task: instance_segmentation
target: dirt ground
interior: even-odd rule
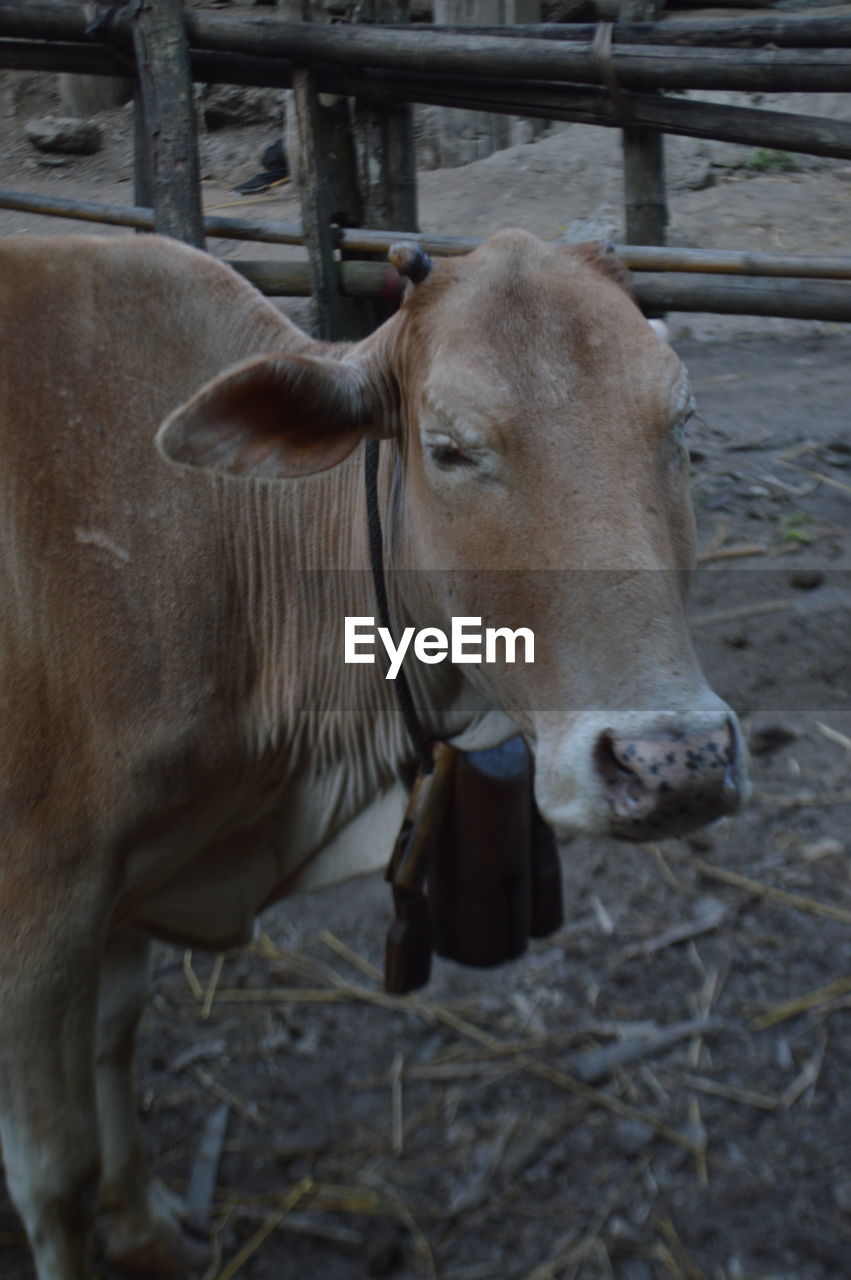
[[[212,1220],[219,1276],[262,1280],[357,1280],[361,1277],[446,1280],[844,1280],[851,1275],[851,791],[851,326],[682,315],[672,319],[676,344],[690,368],[702,415],[690,438],[702,556],[692,598],[695,637],[709,677],[742,716],[753,759],[754,798],[748,810],[690,839],[646,846],[579,840],[564,849],[565,927],[506,969],[473,972],[438,960],[429,989],[404,1001],[383,998],[378,973],[390,911],[389,892],[378,876],[285,903],[268,915],[257,946],[223,960],[161,949],[139,1054],[139,1096],[151,1159],[171,1188],[186,1189],[205,1123],[224,1102],[229,1113]],[[673,244],[847,253],[851,189],[847,165],[821,162],[783,173],[753,165],[751,153],[673,142],[670,151]],[[575,127],[460,170],[424,173],[420,187],[423,229],[470,234],[513,223],[550,237],[564,230],[621,233],[616,137]],[[131,204],[128,113],[115,112],[105,153],[46,169],[16,136],[0,160],[0,181],[23,189]],[[229,193],[233,183],[253,173],[268,127],[218,134],[205,144],[206,205],[240,204],[246,215],[298,220],[290,189],[252,205]],[[18,1226],[0,1203],[0,1279],[29,1280],[31,1271]],[[73,227],[2,211],[0,234]],[[215,242],[221,256],[265,256],[268,248]]]

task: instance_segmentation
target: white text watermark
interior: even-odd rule
[[[487,627],[482,629],[482,617],[468,616],[452,617],[450,634],[436,627],[427,627],[417,630],[414,626],[405,627],[397,645],[389,630],[381,626],[376,628],[373,616],[345,616],[344,661],[348,663],[375,663],[376,632],[390,660],[385,679],[395,680],[403,662],[410,649],[416,659],[430,666],[448,659],[454,664],[490,664],[500,662],[514,663],[517,659],[518,642],[522,642],[524,664],[534,664],[534,633],[528,628]]]

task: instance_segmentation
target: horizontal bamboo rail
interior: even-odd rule
[[[90,75],[118,76],[132,78],[136,75],[135,62],[120,50],[103,45],[61,40],[0,39],[0,69],[23,71],[69,72]],[[257,87],[291,88],[293,67],[290,62],[279,59],[229,55],[190,50],[192,77],[195,82],[213,84],[223,83]],[[334,73],[325,73],[324,80],[326,85],[330,83]]]
[[[419,75],[501,77],[539,82],[600,84],[599,64],[591,43],[512,36],[476,35],[372,26],[287,23],[276,18],[187,12],[185,21],[189,42],[194,50],[280,59],[310,67],[334,65],[355,70],[367,68]],[[851,83],[851,49],[740,49],[615,43],[611,53],[612,66],[622,86],[638,90],[687,89],[763,91],[846,91]],[[56,0],[52,5],[31,0],[0,0],[0,35],[16,38],[90,42],[92,29],[82,9]],[[129,12],[118,9],[97,36],[127,53],[132,44],[132,27]]]
[[[617,253],[631,271],[711,275],[723,274],[753,277],[851,281],[851,258],[810,255],[781,255],[755,252],[646,246],[617,245]],[[56,198],[0,188],[0,208],[152,232],[155,227],[151,209]],[[385,256],[393,243],[400,240],[417,241],[435,256],[458,256],[472,251],[482,242],[482,238],[359,229],[336,229],[336,246],[345,251]],[[204,215],[206,236],[303,247],[305,241],[302,226],[278,221],[252,222],[241,218]]]
[[[634,128],[696,138],[729,142],[807,154],[851,158],[851,123],[810,116],[630,92],[621,95],[627,117],[620,116],[603,89],[567,84],[535,84],[519,81],[402,76],[376,71],[344,74],[332,77],[340,92],[370,97],[373,101],[391,103],[406,101],[591,124],[628,130]],[[325,80],[317,75],[320,87],[325,88]]]
[[[724,48],[769,46],[798,48],[828,48],[851,47],[851,15],[847,12],[816,16],[782,11],[756,15],[745,14],[732,18],[696,19],[676,19],[653,22],[616,22],[613,27],[613,42],[617,44],[638,45],[718,46]],[[596,28],[595,23],[561,23],[515,24],[509,27],[411,24],[403,28],[409,31],[530,38],[585,43],[593,40]]]
[[[35,214],[119,226],[142,231],[154,231],[154,222],[152,209],[135,206],[124,206],[46,196],[0,188],[0,207]],[[336,242],[340,248],[386,255],[391,244],[402,239],[422,240],[432,253],[449,256],[469,252],[482,242],[476,237],[424,236],[419,233],[338,229]],[[244,219],[207,214],[204,219],[207,236],[265,243],[301,246],[305,243],[303,230],[300,225],[271,220],[267,222],[252,222]]]
[[[357,69],[365,67],[420,74],[483,76],[554,82],[600,83],[600,73],[590,44],[454,34],[450,35],[345,25],[284,24],[271,19],[259,21],[255,31],[246,22],[215,15],[187,15],[191,46],[202,50],[282,57],[305,65],[334,64]],[[634,47],[619,44],[612,47],[612,65],[622,86],[637,89],[695,89],[765,91],[844,91],[851,85],[851,51],[846,49],[782,50],[736,50],[657,46]]]
[[[790,279],[766,281],[727,276],[713,276],[699,281],[679,274],[662,274],[639,277],[632,286],[637,300],[645,310],[750,315],[846,322],[851,321],[851,287],[844,283]],[[311,292],[310,268],[307,263],[244,261],[232,261],[231,266],[265,293],[274,296],[309,296]],[[367,262],[341,262],[337,267],[341,292],[353,297],[372,297],[380,294],[387,281],[387,265]]]
[[[810,280],[776,279],[771,281],[719,275],[703,278],[698,282],[678,274],[661,274],[639,278],[633,286],[636,298],[644,309],[656,312],[681,311],[760,316],[842,322],[851,322],[851,287],[844,283]]]
[[[711,275],[733,275],[758,278],[782,278],[838,280],[851,281],[851,257],[831,257],[811,255],[791,256],[755,252],[640,246],[623,246],[618,248],[619,255],[631,271]]]
[[[766,45],[799,48],[828,48],[851,47],[851,14],[838,12],[816,16],[799,13],[774,12],[730,18],[664,20],[660,22],[614,23],[613,38],[614,44],[743,47]],[[108,4],[83,6],[63,0],[0,0],[0,30],[5,34],[34,39],[89,39],[93,10],[98,17],[108,14]],[[543,23],[493,27],[455,27],[421,24],[382,28],[426,35],[462,34],[470,37],[519,38],[587,43],[594,38],[595,24]],[[242,27],[259,25],[255,15],[187,14],[187,29],[191,43],[198,45],[199,35],[211,17],[219,24],[226,23]],[[121,32],[123,19],[109,25],[111,30]]]
[[[309,262],[281,262],[266,260],[230,260],[228,265],[253,284],[265,295],[280,297],[310,297],[312,293],[312,280]],[[361,261],[346,261],[335,264],[339,291],[349,297],[365,299],[379,297],[388,281],[389,264]]]
[[[356,72],[320,65],[315,77],[319,90],[360,97],[379,104],[394,105],[413,102],[622,128],[633,128],[802,153],[851,159],[851,123],[824,118],[627,92],[623,96],[630,117],[626,122],[618,115],[603,88],[487,78],[418,76],[377,70]],[[0,40],[0,67],[72,71],[99,74],[132,74],[132,67],[115,53],[81,44],[52,45],[21,40]],[[236,55],[192,52],[193,78],[205,82],[289,87],[293,81],[290,62]]]

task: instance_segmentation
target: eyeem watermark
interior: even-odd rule
[[[437,627],[426,627],[419,630],[411,626],[405,628],[397,645],[386,627],[376,627],[373,616],[345,616],[345,663],[375,663],[376,632],[390,660],[385,679],[396,680],[405,657],[412,646],[414,658],[428,665],[436,664],[448,659],[455,664],[516,662],[518,641],[523,643],[523,663],[534,664],[534,634],[531,629],[522,627],[515,630],[505,627],[482,629],[482,617],[464,616],[452,618],[450,636]]]

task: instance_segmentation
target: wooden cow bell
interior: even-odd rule
[[[398,994],[419,988],[429,980],[432,952],[471,966],[492,966],[517,957],[525,951],[529,936],[545,936],[562,925],[561,878],[555,836],[539,814],[533,795],[531,758],[524,741],[519,737],[489,751],[462,753],[441,742],[434,746],[434,772],[418,776],[387,874],[393,888],[396,918],[388,934],[385,967],[385,989]]]

